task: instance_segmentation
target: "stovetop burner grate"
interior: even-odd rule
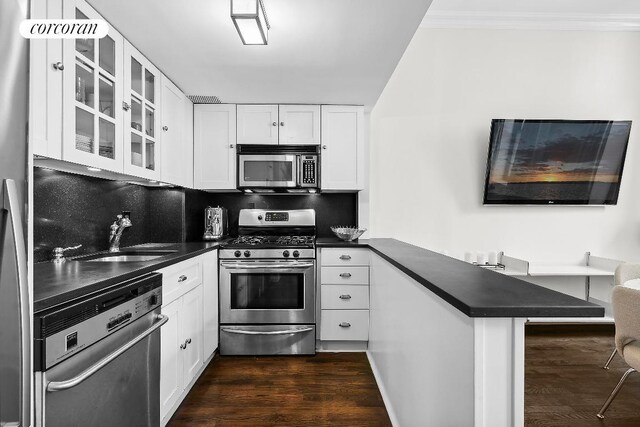
[[[291,246],[300,246],[313,247],[315,240],[314,236],[277,236],[255,235],[244,235],[236,238],[227,243],[225,246],[247,246],[251,247],[256,246],[266,245],[282,247]]]

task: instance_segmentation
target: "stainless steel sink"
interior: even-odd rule
[[[88,256],[76,259],[76,261],[85,262],[144,262],[153,260],[178,252],[174,250],[139,251],[129,251],[123,251],[115,253],[105,253]]]

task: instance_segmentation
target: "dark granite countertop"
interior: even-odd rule
[[[188,259],[218,248],[221,242],[191,242],[185,243],[139,245],[127,248],[121,248],[121,250],[175,250],[176,252],[150,261],[140,262],[84,262],[69,260],[61,264],[46,262],[34,264],[34,313],[42,311],[118,284],[129,279],[151,272]]]
[[[598,305],[512,277],[478,267],[462,261],[406,243],[393,239],[371,239],[353,243],[343,242],[339,240],[318,239],[318,247],[367,247],[469,317],[604,317],[604,308]]]

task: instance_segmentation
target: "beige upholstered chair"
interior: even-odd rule
[[[612,297],[612,301],[613,311],[616,329],[615,336],[615,344],[617,351],[623,358],[630,367],[623,375],[621,379],[597,415],[600,418],[604,418],[604,413],[607,409],[621,388],[624,382],[629,375],[637,370],[640,370],[640,290],[629,288],[622,286],[617,286],[613,288]]]
[[[619,265],[616,269],[614,275],[614,285],[619,286],[623,285],[627,281],[635,279],[640,279],[640,264],[626,263]],[[607,361],[603,367],[604,369],[608,369],[611,362],[617,352],[617,348],[615,346],[613,350]]]

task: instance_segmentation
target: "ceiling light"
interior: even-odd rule
[[[231,17],[241,39],[244,45],[268,45],[268,31],[270,27],[266,14],[265,8],[262,0],[231,0]]]
[[[92,167],[88,167],[86,168],[90,171],[97,172],[101,172],[102,170],[103,169]]]

